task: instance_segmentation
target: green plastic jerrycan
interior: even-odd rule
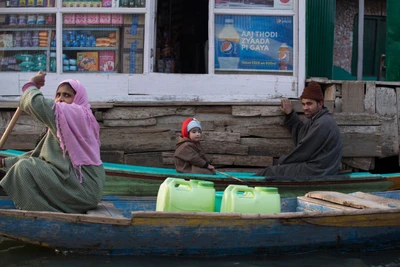
[[[161,184],[157,196],[156,211],[183,212],[213,212],[215,204],[215,191],[213,182],[197,180],[188,181],[183,179],[169,177]]]
[[[281,209],[280,196],[277,188],[273,187],[255,187],[255,188],[239,185],[240,186],[233,185],[227,187],[224,193],[223,199],[221,205],[221,212],[228,212],[251,213],[260,213],[264,214],[273,213],[280,213]]]

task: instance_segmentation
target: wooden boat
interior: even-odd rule
[[[51,248],[79,253],[115,255],[164,255],[187,256],[262,255],[274,255],[303,252],[319,249],[334,249],[340,251],[370,251],[396,248],[400,248],[400,191],[392,191],[369,194],[359,192],[347,195],[343,193],[321,191],[309,193],[302,197],[281,199],[282,212],[274,214],[250,214],[207,212],[165,212],[155,211],[156,199],[149,197],[120,197],[114,196],[104,197],[96,210],[88,211],[88,214],[70,214],[51,212],[33,212],[17,210],[7,197],[0,197],[0,236]]]
[[[235,172],[219,173],[214,175],[178,173],[175,169],[167,168],[159,168],[119,164],[109,163],[104,163],[107,176],[104,191],[104,195],[156,196],[160,185],[167,177],[171,177],[187,179],[196,179],[213,181],[216,189],[222,191],[230,184],[245,184],[251,186],[265,186],[278,187],[282,197],[293,197],[317,190],[336,191],[346,193],[350,193],[355,191],[374,192],[400,189],[400,173],[382,174],[374,174],[367,172],[350,173],[332,176],[316,177],[276,177],[266,178],[261,176],[257,176],[250,172]],[[25,152],[14,150],[4,150],[0,152],[0,157],[7,157],[18,156]],[[241,182],[234,178],[238,178]]]

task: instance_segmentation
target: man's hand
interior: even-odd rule
[[[30,81],[35,83],[36,84],[38,89],[39,89],[45,85],[45,79],[46,73],[45,73],[41,71],[39,71],[38,74],[32,77],[31,77]]]
[[[281,101],[281,105],[280,107],[281,111],[285,113],[286,115],[290,114],[293,110],[292,106],[292,102],[288,99],[287,98],[283,98]]]

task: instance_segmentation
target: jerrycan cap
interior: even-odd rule
[[[255,187],[255,190],[264,192],[269,193],[278,193],[278,188],[274,187]]]

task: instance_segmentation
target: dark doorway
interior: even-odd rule
[[[186,73],[201,74],[206,73],[205,54],[205,46],[208,39],[208,8],[209,0],[186,1],[188,0],[158,0],[157,9],[157,17],[156,66],[156,72],[171,73]]]

